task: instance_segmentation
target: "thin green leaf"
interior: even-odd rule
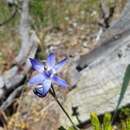
[[[118,109],[123,99],[129,84],[130,78],[130,65],[128,65],[125,72],[122,85],[121,88],[120,94],[117,104],[115,111],[115,113],[113,117],[113,121],[115,117]]]
[[[98,118],[96,113],[94,112],[92,112],[90,116],[91,116],[91,123],[94,129],[95,130],[101,130],[101,126]]]
[[[128,65],[124,76],[122,85],[119,99],[118,100],[117,107],[116,108],[118,109],[123,99],[125,94],[128,87],[128,86],[130,79],[130,65]]]
[[[109,113],[105,113],[104,117],[103,118],[103,130],[112,130],[111,119],[111,114]]]

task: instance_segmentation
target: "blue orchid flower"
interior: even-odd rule
[[[30,79],[29,82],[30,85],[37,85],[37,87],[33,90],[34,94],[35,94],[40,97],[42,97],[46,96],[46,95],[49,91],[53,83],[54,83],[63,88],[66,88],[68,86],[67,82],[58,76],[57,75],[57,74],[62,68],[66,63],[67,62],[67,58],[64,59],[56,64],[56,58],[54,54],[52,52],[47,58],[47,59],[45,63],[45,64],[40,63],[38,60],[30,58],[30,61],[32,65],[32,69],[36,70],[38,73],[38,74]]]

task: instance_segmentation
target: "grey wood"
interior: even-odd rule
[[[130,26],[130,0],[128,0],[128,1],[121,16],[119,20],[115,23],[102,35],[99,46],[87,55],[82,56],[78,62],[79,66],[83,69],[80,72],[81,76],[76,88],[71,90],[67,96],[65,102],[64,101],[64,106],[71,116],[73,112],[71,107],[77,107],[77,110],[79,114],[78,118],[82,122],[89,120],[91,111],[92,112],[97,112],[99,115],[104,113],[105,112],[110,111],[114,111],[117,103],[121,88],[121,84],[123,80],[123,76],[125,71],[128,64],[130,64],[130,30],[129,32]],[[130,87],[129,85],[127,92],[121,105],[121,106],[126,105],[130,103]],[[71,125],[70,124],[68,120],[65,115],[61,113],[60,120],[61,124],[65,126]],[[72,116],[73,121],[77,124],[78,124],[78,122],[75,116]],[[86,68],[83,67],[86,66]]]
[[[29,61],[29,58],[34,58],[36,54],[38,47],[38,42],[39,42],[35,32],[34,31],[30,31],[29,16],[29,9],[28,11],[29,5],[29,0],[22,0],[21,10],[20,24],[19,26],[20,30],[21,46],[20,50],[17,57],[14,59],[11,60],[15,60],[14,64],[10,69],[6,71],[1,75],[0,76],[0,102],[1,102],[0,106],[1,110],[6,110],[8,106],[12,103],[17,95],[22,89],[21,85],[22,86],[24,84],[26,76],[29,71],[31,67],[31,65]]]

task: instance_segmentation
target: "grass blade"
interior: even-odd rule
[[[115,117],[118,109],[123,99],[129,84],[130,78],[130,65],[128,65],[125,72],[122,85],[121,88],[120,94],[116,107],[115,112],[113,117],[113,121]]]

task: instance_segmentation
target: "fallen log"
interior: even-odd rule
[[[33,58],[35,57],[38,47],[38,39],[35,32],[34,31],[30,31],[29,16],[28,10],[29,6],[29,0],[22,0],[21,4],[21,8],[20,27],[19,25],[20,30],[21,46],[20,50],[17,57],[15,59],[11,59],[14,60],[13,65],[9,70],[5,72],[1,75],[0,76],[0,106],[1,110],[6,110],[13,101],[17,95],[18,92],[22,90],[22,87],[21,87],[25,82],[26,77],[28,72],[29,72],[31,66],[28,60],[30,57]]]
[[[113,111],[116,107],[117,101],[118,100],[121,88],[121,84],[123,80],[123,76],[126,68],[129,63],[130,65],[130,1],[128,0],[128,1],[120,18],[114,23],[113,23],[109,29],[108,28],[101,37],[100,41],[97,47],[88,54],[80,57],[80,60],[78,61],[78,65],[77,67],[80,72],[81,76],[76,88],[71,90],[67,96],[64,105],[67,111],[68,111],[72,118],[75,123],[78,124],[80,119],[80,123],[83,123],[90,119],[90,112],[97,112],[98,115],[102,114],[109,111],[109,112]],[[130,103],[130,87],[129,85],[127,92],[121,105],[122,106],[126,105]],[[61,113],[60,120],[60,121],[63,126],[67,126],[70,125],[68,120],[65,116],[65,115]],[[78,121],[76,116],[72,116],[73,114],[73,108],[76,108],[78,115]]]

